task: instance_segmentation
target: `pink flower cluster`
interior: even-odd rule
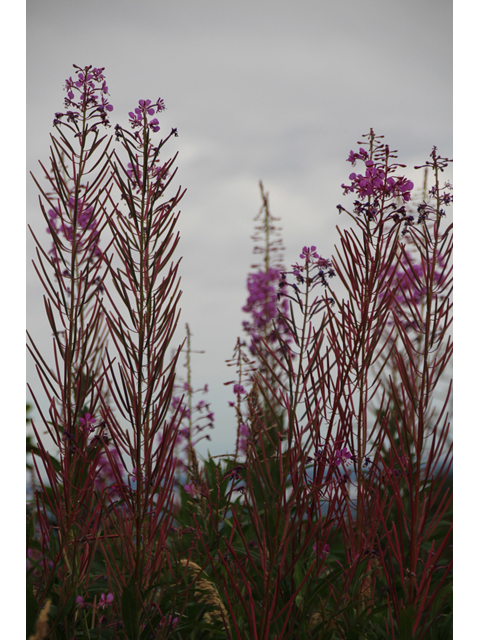
[[[106,596],[102,592],[98,605],[101,609],[102,608],[112,605],[114,600],[114,596],[111,592]],[[84,609],[91,605],[85,602],[83,596],[78,596],[76,599],[77,604],[80,608]]]
[[[130,121],[132,128],[142,127],[146,117],[165,110],[164,100],[159,98],[156,103],[152,104],[151,100],[139,100],[139,107],[136,107],[133,112],[129,112]],[[158,118],[154,118],[147,123],[153,132],[158,132],[160,129]]]
[[[261,271],[250,274],[247,279],[247,288],[249,294],[246,305],[241,309],[252,316],[252,321],[243,321],[244,330],[250,335],[251,339],[250,350],[254,354],[261,339],[261,334],[268,333],[262,337],[271,342],[276,341],[276,335],[272,323],[273,320],[279,320],[278,324],[283,326],[279,317],[279,311],[284,314],[288,314],[288,301],[282,300],[279,305],[277,298],[277,289],[280,278],[280,270],[271,268],[267,272]]]
[[[344,195],[350,192],[355,192],[361,200],[367,197],[381,198],[385,196],[390,198],[395,197],[401,197],[404,202],[409,202],[414,185],[413,182],[404,177],[398,177],[388,176],[383,163],[376,163],[369,158],[366,150],[361,147],[358,154],[351,151],[347,160],[355,166],[356,160],[362,160],[365,164],[365,175],[353,172],[348,176],[351,181],[349,185],[343,184],[341,185],[344,190]]]

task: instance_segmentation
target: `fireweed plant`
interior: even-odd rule
[[[243,328],[248,340],[238,341],[233,359],[228,364],[236,365],[238,379],[224,383],[228,385],[232,384],[237,403],[229,402],[236,408],[237,424],[236,455],[241,451],[245,454],[249,437],[248,420],[243,418],[241,398],[246,392],[242,384],[244,379],[252,381],[252,372],[256,372],[265,378],[263,405],[262,411],[269,428],[281,424],[282,418],[277,414],[280,409],[267,389],[276,384],[278,375],[282,375],[277,363],[277,358],[282,356],[282,348],[278,333],[284,342],[290,343],[291,337],[288,325],[289,311],[288,302],[286,298],[279,302],[278,292],[282,271],[284,271],[283,258],[284,247],[280,228],[275,224],[279,219],[273,216],[270,211],[268,195],[260,181],[262,205],[255,219],[257,223],[252,239],[255,243],[253,253],[262,256],[262,261],[251,265],[253,270],[247,277],[248,300],[242,310],[249,315],[250,319],[243,322]],[[261,347],[266,340],[271,348],[267,352]],[[251,410],[247,402],[247,413]],[[268,364],[263,362],[266,357]],[[245,353],[247,346],[249,354]]]
[[[172,397],[170,409],[173,415],[178,416],[178,426],[176,442],[176,457],[179,470],[187,473],[189,481],[183,485],[190,492],[194,491],[192,483],[199,475],[196,447],[201,440],[205,439],[210,440],[211,436],[207,433],[202,433],[207,429],[212,429],[214,425],[214,414],[210,409],[210,404],[203,399],[195,402],[195,396],[201,393],[204,397],[208,392],[208,383],[201,388],[195,389],[192,385],[192,354],[197,353],[202,355],[203,351],[194,351],[191,346],[192,333],[188,324],[186,324],[186,343],[184,348],[185,358],[184,366],[187,371],[186,380],[182,382],[179,376],[174,389],[177,394]],[[160,439],[164,436],[159,434]]]
[[[52,362],[29,343],[46,399],[33,398],[41,420],[30,420],[36,442],[30,442],[33,497],[27,519],[27,637],[145,639],[155,638],[304,639],[451,638],[451,478],[452,450],[448,410],[451,387],[442,392],[451,358],[452,226],[445,223],[445,208],[452,202],[451,185],[439,181],[449,161],[434,150],[423,168],[434,180],[418,203],[412,195],[414,186],[389,146],[371,130],[348,159],[353,171],[341,188],[354,202],[337,209],[351,219],[351,227],[340,231],[334,256],[326,259],[315,245],[305,245],[291,268],[283,266],[281,237],[261,184],[262,207],[256,219],[255,252],[263,257],[247,278],[246,320],[229,364],[237,372],[230,388],[238,427],[235,452],[202,460],[194,448],[214,421],[209,404],[193,397],[208,390],[192,387],[190,328],[183,344],[172,344],[179,317],[178,234],[175,230],[183,189],[173,187],[176,157],[164,159],[165,147],[176,130],[161,139],[158,116],[165,108],[163,101],[141,100],[129,116],[129,127],[108,132],[112,110],[103,69],[77,67],[66,83],[65,109],[55,115],[49,166],[42,165],[47,188],[36,180],[51,246],[45,248],[38,237],[35,267],[45,290],[45,307],[53,338]],[[184,350],[187,379],[174,373]]]

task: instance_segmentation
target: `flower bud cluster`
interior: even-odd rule
[[[189,398],[200,392],[204,394],[208,393],[208,385],[198,389],[192,389],[186,381],[181,388],[177,386],[177,390],[182,391],[181,395],[173,395],[170,407],[171,414],[178,416],[177,421],[175,426],[178,428],[177,434],[176,445],[178,451],[177,466],[185,469],[188,456],[188,449],[193,446],[194,447],[203,439],[211,440],[209,433],[201,435],[206,429],[212,429],[214,426],[214,413],[210,409],[210,404],[201,399],[189,409]]]
[[[108,127],[110,123],[106,113],[114,109],[107,99],[108,89],[103,72],[105,68],[93,68],[89,65],[83,69],[74,65],[77,77],[76,81],[70,77],[66,79],[65,89],[67,93],[64,103],[67,111],[55,113],[54,126],[65,125],[76,129],[76,135],[80,136],[82,132],[77,124],[82,116],[91,123],[83,133],[89,130],[96,132],[98,123]]]
[[[324,287],[328,287],[327,278],[331,278],[336,275],[330,260],[325,259],[318,254],[315,246],[308,247],[304,246],[300,258],[304,260],[302,264],[296,263],[292,266],[292,271],[281,273],[281,279],[279,285],[278,298],[285,296],[297,302],[301,291],[298,285],[302,285],[306,284],[309,290],[311,290],[320,284]],[[290,287],[295,293],[295,298],[286,293],[287,287]],[[295,277],[295,282],[288,282],[286,276],[290,274]]]
[[[443,217],[446,215],[445,211],[442,207],[450,206],[453,201],[453,196],[451,192],[454,189],[450,182],[445,182],[442,188],[437,181],[428,192],[428,196],[436,201],[434,207],[430,203],[424,202],[417,207],[418,218],[417,222],[420,223],[432,218]],[[436,146],[434,146],[430,155],[432,161],[428,161],[423,165],[413,167],[417,169],[423,168],[433,170],[434,175],[438,176],[438,172],[443,172],[452,160],[442,157],[438,155]]]
[[[123,142],[130,160],[126,166],[122,168],[127,176],[131,186],[135,191],[137,195],[146,188],[152,197],[146,199],[150,202],[158,199],[170,177],[169,169],[171,161],[163,162],[160,158],[160,151],[166,140],[172,136],[178,137],[177,129],[172,129],[168,137],[157,145],[150,143],[150,131],[157,133],[160,129],[158,118],[149,119],[150,116],[165,110],[164,100],[160,98],[154,103],[150,100],[139,100],[139,106],[128,114],[131,126],[135,131],[131,133],[117,124],[115,128],[116,140]],[[127,201],[130,211],[129,217],[136,217],[135,208],[130,196],[131,192],[130,186],[126,192],[122,189],[122,199]],[[145,157],[145,149],[147,149],[147,154]]]

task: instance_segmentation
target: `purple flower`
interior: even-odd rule
[[[293,298],[287,294],[287,288],[293,288],[297,301],[300,294],[300,289],[298,285],[303,285],[307,282],[310,289],[320,284],[325,287],[328,287],[327,278],[331,278],[336,275],[332,265],[331,261],[320,256],[316,251],[316,246],[304,247],[300,256],[304,261],[303,266],[296,263],[292,266],[292,271],[288,272],[282,272],[277,296]],[[286,280],[287,274],[291,274],[295,277],[297,285]],[[287,299],[282,301],[287,305]],[[318,267],[318,271],[314,270]]]
[[[62,234],[69,243],[73,244],[74,228],[76,229],[77,246],[77,250],[85,247],[86,252],[83,257],[90,258],[93,256],[98,257],[102,255],[99,246],[100,235],[97,229],[98,222],[94,218],[94,207],[88,204],[84,198],[75,198],[72,193],[68,199],[67,203],[70,211],[67,213],[60,212],[60,209],[51,209],[47,212],[50,218],[50,225],[47,229],[48,234],[53,231],[58,235]],[[50,253],[56,258],[56,246],[54,241]],[[76,210],[76,220],[75,217],[75,208]]]
[[[101,594],[101,597],[99,602],[99,606],[103,608],[103,607],[111,605],[114,599],[113,593],[109,593],[105,598],[105,594]]]
[[[246,453],[247,449],[247,444],[249,435],[249,431],[248,426],[244,424],[240,424],[239,429],[239,436],[238,443],[239,451],[243,453]]]
[[[130,121],[132,128],[137,128],[143,126],[144,119],[148,116],[152,116],[157,112],[163,111],[165,107],[163,100],[159,98],[153,105],[151,100],[139,100],[139,106],[135,108],[133,112],[129,112]],[[147,123],[153,132],[158,132],[160,129],[158,118],[154,118]]]
[[[167,626],[173,628],[171,629],[175,628],[178,623],[179,619],[178,616],[173,617],[172,615],[169,615],[168,618],[163,618],[160,624],[163,627]]]
[[[330,546],[327,544],[323,544],[321,548],[322,549],[317,550],[317,545],[318,544],[314,543],[313,548],[313,550],[316,556],[325,558],[329,555],[330,551]]]
[[[245,394],[246,392],[243,386],[238,384],[235,384],[233,388],[233,392],[236,394]]]
[[[261,336],[270,342],[274,342],[277,338],[271,322],[275,320],[278,330],[288,335],[285,324],[279,314],[279,309],[283,315],[288,315],[288,300],[278,301],[277,290],[281,275],[278,269],[271,268],[266,272],[260,271],[248,275],[247,286],[249,294],[246,305],[241,309],[245,312],[250,314],[253,320],[243,322],[244,329],[249,335],[251,339],[250,350],[255,353]]]
[[[86,413],[83,418],[80,418],[79,423],[80,421],[80,425],[84,427],[84,428],[87,432],[91,432],[95,429],[96,420],[90,413]]]
[[[138,482],[139,479],[142,479],[143,476],[141,470],[139,473],[136,468],[133,468],[131,474],[133,483],[134,482]]]
[[[268,274],[262,271],[248,275],[247,286],[249,293],[247,304],[243,307],[243,311],[252,314],[255,327],[261,328],[268,324],[277,315],[276,296],[276,284],[280,275],[278,269],[269,269]]]
[[[411,196],[411,192],[414,186],[413,182],[404,177],[387,176],[395,168],[388,165],[386,160],[381,159],[376,162],[368,157],[368,153],[361,147],[358,154],[351,151],[347,160],[354,165],[358,159],[365,163],[365,175],[353,172],[349,175],[350,184],[343,184],[341,185],[344,190],[344,194],[356,192],[361,200],[370,197],[381,199],[384,195],[390,198],[402,198],[404,202],[408,202]],[[386,145],[383,150],[387,155],[389,151]]]
[[[347,161],[354,165],[356,164],[356,160],[361,160],[366,161],[368,158],[368,153],[362,148],[360,148],[358,153],[354,153],[353,149],[352,151],[351,149],[350,154],[347,160]]]
[[[335,453],[334,465],[338,466],[343,463],[348,463],[353,457],[351,453],[349,452],[347,448],[340,449],[342,450],[337,449]]]
[[[83,598],[82,596],[78,596],[76,599],[76,601],[79,607],[83,609],[86,609],[88,606],[89,605],[85,603]]]
[[[162,100],[160,97],[155,104],[157,113],[165,110],[166,109],[163,98]]]
[[[397,195],[402,195],[404,202],[410,201],[411,193],[414,187],[414,183],[410,180],[406,180],[408,179],[404,178],[398,178],[395,184],[393,189]]]
[[[158,132],[160,129],[159,122],[157,118],[153,118],[149,123],[149,125],[153,132]]]
[[[129,112],[128,114],[130,118],[130,122],[133,129],[134,128],[142,125],[142,117],[141,110],[137,108],[136,107],[135,112]]]
[[[151,103],[151,100],[139,100],[140,110],[141,108],[142,113],[144,113],[150,115],[154,115],[156,110],[152,107],[150,107]]]
[[[110,112],[113,111],[113,106],[110,104],[108,102],[103,96],[101,99],[101,103],[98,108],[101,111],[106,110]]]
[[[177,396],[173,397],[172,398],[171,405],[173,409],[175,409],[179,406],[181,402],[181,398]]]
[[[312,258],[319,259],[319,256],[317,252],[316,254],[316,247],[312,246],[309,248],[305,246],[304,246],[301,255],[300,253],[300,258],[305,260],[307,262],[313,262]]]

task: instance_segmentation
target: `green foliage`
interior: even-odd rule
[[[122,611],[122,620],[128,640],[136,640],[138,637],[138,626],[139,612],[138,601],[134,583],[130,581],[123,590],[121,603]]]
[[[29,575],[26,582],[26,632],[27,639],[33,634],[36,621],[39,609],[39,606],[34,594],[33,588],[33,584],[31,576]]]

